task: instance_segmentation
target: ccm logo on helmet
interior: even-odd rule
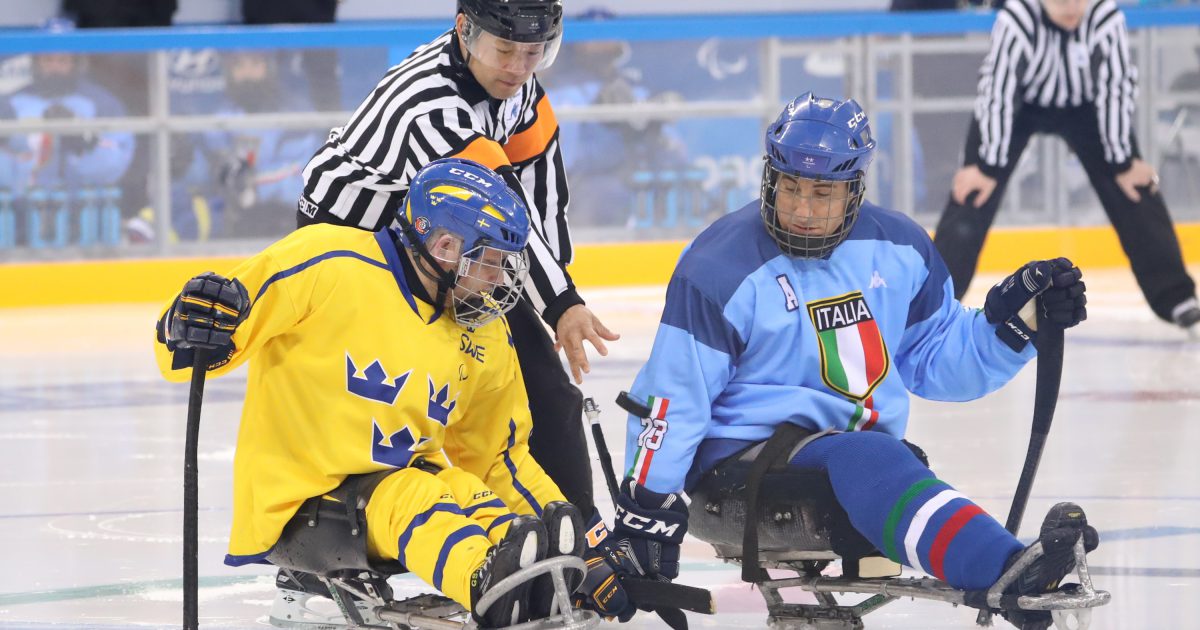
[[[449,170],[452,174],[461,176],[465,178],[481,185],[487,188],[491,188],[493,184],[482,178],[472,173],[456,168],[451,167]]]
[[[853,116],[848,123],[848,125],[851,129],[855,129],[858,123],[866,119],[865,113],[860,111]]]
[[[657,534],[669,538],[673,538],[681,523],[668,524],[662,520],[652,519],[632,513],[622,508],[618,507],[617,514],[617,520],[632,529],[645,532],[652,535]]]

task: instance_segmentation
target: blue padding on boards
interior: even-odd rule
[[[0,31],[0,54],[51,52],[103,53],[138,52],[186,48],[247,49],[300,48],[336,48],[382,46],[411,50],[448,29],[453,22],[448,15],[446,20],[425,20],[374,22],[345,22],[329,25],[242,26],[238,25],[155,28],[79,30],[52,34],[36,29],[15,29]],[[824,39],[867,34],[892,35],[902,34],[933,35],[989,31],[994,19],[993,11],[940,11],[901,13],[865,11],[861,12],[803,12],[768,14],[729,14],[623,17],[601,20],[574,20],[568,17],[564,36],[567,42],[612,40],[657,41],[717,38],[760,38],[771,37]],[[1200,6],[1170,6],[1162,7],[1123,7],[1130,28],[1200,25]]]

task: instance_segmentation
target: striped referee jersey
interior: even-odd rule
[[[1137,153],[1132,138],[1137,85],[1137,71],[1130,59],[1125,18],[1114,0],[1097,0],[1089,6],[1079,26],[1072,32],[1067,32],[1050,21],[1042,9],[1042,0],[1007,0],[997,14],[991,36],[991,47],[982,67],[974,114],[980,131],[979,168],[989,175],[1006,166],[1015,117],[1024,104],[1053,108],[1077,107],[1089,102],[1095,106],[1099,134],[1105,152],[1104,159],[1118,172],[1125,170]]]
[[[372,232],[394,222],[395,209],[400,206],[417,171],[427,163],[447,156],[473,160],[499,172],[525,201],[531,215],[529,244],[530,272],[525,295],[552,327],[564,310],[581,301],[565,268],[573,256],[567,222],[568,190],[559,143],[559,128],[545,91],[534,76],[511,98],[501,101],[490,97],[469,71],[460,51],[457,35],[453,29],[417,49],[386,74],[345,126],[332,129],[326,143],[318,150],[303,171],[305,185],[298,206],[301,223],[321,222],[355,226]]]

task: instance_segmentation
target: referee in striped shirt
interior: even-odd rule
[[[556,350],[563,348],[577,384],[590,367],[582,341],[588,340],[602,356],[608,353],[604,342],[618,339],[586,306],[566,269],[573,255],[566,214],[569,196],[559,144],[559,129],[549,99],[533,73],[552,64],[562,38],[562,0],[459,0],[454,28],[416,50],[386,74],[344,127],[335,128],[304,170],[305,185],[297,206],[299,226],[323,221],[377,231],[392,223],[416,172],[427,162],[448,156],[476,161],[499,173],[524,200],[532,216],[528,250],[530,268],[525,297],[507,316],[526,386],[533,420],[531,452],[567,498],[587,515],[593,509],[591,468],[582,424],[582,396],[562,368]],[[557,337],[552,340],[541,321],[552,327]]]
[[[1177,237],[1159,189],[1157,172],[1140,157],[1133,127],[1138,74],[1130,59],[1125,19],[1114,0],[1008,0],[997,14],[991,37],[991,47],[981,69],[974,120],[968,132],[963,166],[954,176],[950,198],[936,229],[935,244],[948,265],[958,299],[962,298],[974,274],[981,248],[1015,166],[1034,133],[1051,133],[1062,137],[1080,161],[1118,235],[1144,296],[1157,316],[1189,330],[1194,338],[1200,331],[1200,307],[1196,302],[1194,281],[1186,271]]]

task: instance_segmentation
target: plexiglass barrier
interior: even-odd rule
[[[0,36],[0,262],[250,252],[293,229],[304,166],[332,128],[343,125],[387,69],[443,28],[441,24],[260,28],[240,27]],[[805,91],[860,100],[882,148],[868,177],[870,198],[932,226],[945,203],[952,175],[958,166],[992,16],[982,13],[907,15],[873,14],[637,19],[568,23],[568,39],[554,66],[540,75],[557,113],[572,196],[570,219],[577,243],[689,238],[714,218],[756,200],[761,173],[762,131],[787,100]],[[1200,8],[1128,9],[1133,53],[1141,74],[1137,126],[1143,155],[1159,169],[1170,209],[1179,222],[1200,219]],[[998,221],[1002,224],[1090,225],[1106,221],[1081,167],[1060,141],[1038,139],[1022,158]]]

